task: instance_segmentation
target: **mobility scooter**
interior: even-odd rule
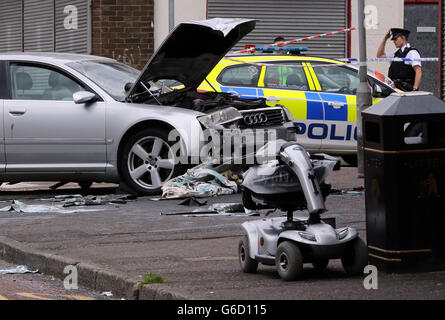
[[[340,259],[345,270],[348,275],[355,275],[362,274],[368,259],[367,247],[354,228],[349,227],[335,228],[335,218],[322,219],[320,215],[326,211],[325,200],[330,191],[331,186],[323,181],[332,170],[340,170],[340,160],[325,154],[317,154],[310,156],[303,147],[294,142],[286,142],[282,140],[274,141],[276,158],[250,168],[245,172],[242,187],[243,204],[246,209],[255,210],[270,208],[278,209],[287,213],[287,217],[266,218],[253,221],[244,222],[242,226],[246,234],[239,242],[238,251],[239,260],[242,271],[249,273],[255,273],[259,263],[267,265],[275,265],[281,278],[286,281],[295,280],[301,276],[304,263],[311,263],[316,269],[324,270],[327,266],[330,259]],[[294,211],[307,209],[309,215],[308,219],[294,219]],[[266,144],[265,149],[269,149],[269,155],[271,147]]]

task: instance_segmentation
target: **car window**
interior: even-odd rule
[[[76,82],[60,72],[45,67],[14,64],[10,66],[11,88],[11,98],[21,100],[54,100],[73,101],[73,95],[74,93],[85,89]]]
[[[68,63],[67,66],[79,72],[96,84],[118,101],[124,101],[127,94],[125,88],[128,83],[132,84],[136,82],[141,72],[120,62],[113,61],[87,60],[85,61],[81,61]]]
[[[224,85],[243,86],[256,86],[257,84],[260,72],[260,67],[254,65],[244,64],[244,65],[228,67],[222,71],[218,78],[218,82]]]
[[[321,87],[322,91],[327,92],[333,93],[348,94],[355,95],[360,82],[359,76],[357,71],[353,69],[346,68],[341,66],[321,66],[313,65],[313,69],[317,77]]]
[[[306,76],[302,67],[294,66],[296,67],[281,65],[277,65],[275,66],[267,66],[266,69],[264,81],[265,87],[274,88],[281,88],[286,89],[301,90],[305,91],[308,90],[308,85]]]

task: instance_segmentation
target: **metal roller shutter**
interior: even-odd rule
[[[22,5],[21,1],[13,0],[2,0],[0,3],[0,51],[23,51],[22,42],[23,42],[22,37]]]
[[[36,51],[84,53],[86,54],[91,52],[90,22],[91,20],[90,12],[91,0],[0,0],[0,52],[15,51]]]
[[[89,53],[88,38],[89,2],[88,0],[57,0],[55,8],[56,16],[55,22],[56,30],[56,46],[55,51],[60,52],[85,53]],[[74,20],[70,18],[74,16]]]
[[[279,0],[275,1],[267,0],[208,0],[208,18],[228,17],[250,18],[259,20],[255,29],[241,41],[237,48],[241,48],[246,44],[254,44],[258,45],[271,44],[276,36],[282,36],[287,40],[339,30],[347,27],[347,0]],[[341,58],[346,56],[346,44],[347,38],[345,34],[336,34],[329,36],[299,43],[295,45],[308,46],[311,55],[335,58]]]
[[[54,0],[25,0],[24,3],[24,51],[54,51]]]

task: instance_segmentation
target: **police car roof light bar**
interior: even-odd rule
[[[353,27],[353,28],[342,29],[337,31],[329,32],[321,34],[295,39],[288,41],[283,41],[275,43],[271,45],[267,45],[270,47],[275,46],[281,46],[291,44],[297,42],[314,39],[326,36],[342,33],[349,32],[357,29]],[[254,47],[250,47],[233,53],[244,53],[249,52],[255,50]]]
[[[267,46],[255,46],[255,51],[264,51],[262,52],[269,51],[283,51],[298,54],[302,51],[308,51],[308,47],[291,47]]]

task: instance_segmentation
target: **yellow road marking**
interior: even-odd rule
[[[47,298],[37,295],[31,293],[23,292],[19,292],[15,293],[19,296],[20,296],[28,298],[36,299],[41,300],[55,300],[53,299]]]
[[[0,300],[7,300],[9,299],[5,297],[1,295],[0,295]]]

